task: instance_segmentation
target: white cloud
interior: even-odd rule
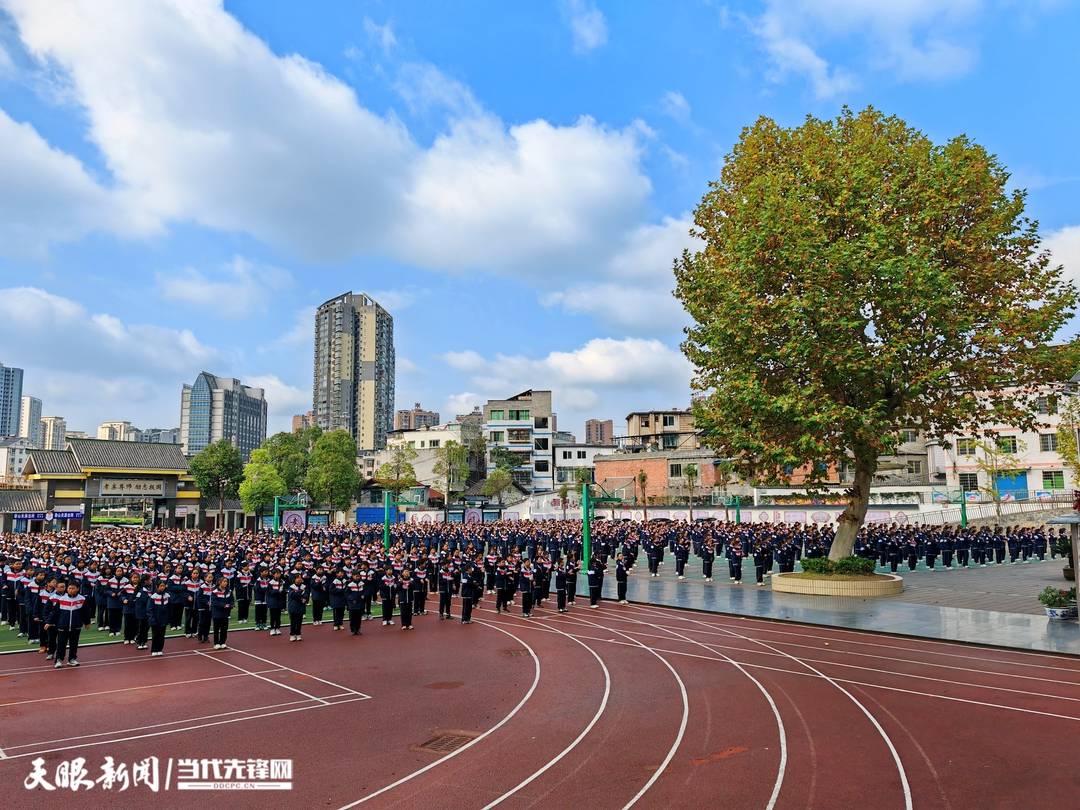
[[[15,70],[14,62],[9,53],[4,43],[0,40],[0,79],[4,78],[9,75],[13,74]]]
[[[290,286],[292,282],[292,276],[283,269],[254,263],[237,255],[212,278],[196,268],[188,267],[173,273],[158,272],[157,284],[165,299],[238,317],[243,317],[264,309],[274,294]]]
[[[244,384],[264,389],[267,402],[268,418],[268,432],[272,433],[291,429],[291,416],[298,413],[304,413],[312,408],[312,392],[310,388],[301,388],[287,383],[274,374],[250,375],[242,378]]]
[[[277,348],[299,346],[312,346],[314,339],[314,323],[317,306],[306,306],[296,311],[292,326],[284,333],[272,342],[271,346]]]
[[[450,396],[445,400],[443,408],[440,414],[444,421],[450,421],[457,415],[471,413],[476,406],[482,407],[486,398],[483,395],[471,392],[461,392]]]
[[[369,18],[365,17],[363,21],[363,25],[365,32],[370,40],[378,44],[384,53],[388,53],[394,49],[397,45],[397,39],[394,33],[392,26],[389,22],[381,25],[376,23]]]
[[[368,294],[392,315],[396,314],[412,306],[418,299],[424,295],[424,290],[410,287],[401,289],[371,290]]]
[[[461,82],[450,77],[430,63],[408,63],[402,65],[394,82],[394,88],[414,114],[434,109],[441,109],[456,117],[476,117],[482,115],[482,108],[473,95],[471,89]]]
[[[584,54],[602,46],[607,42],[608,34],[606,19],[601,11],[588,0],[561,0],[561,12],[565,23],[569,26],[573,41],[574,53]]]
[[[663,113],[674,120],[680,123],[686,123],[690,121],[692,113],[691,106],[681,92],[668,90],[661,98],[660,103],[660,108]]]
[[[810,84],[816,96],[822,99],[842,96],[857,85],[856,72],[867,67],[888,73],[902,81],[947,79],[970,71],[977,58],[977,47],[963,39],[970,36],[966,29],[971,20],[982,10],[983,0],[768,0],[766,10],[757,18],[750,21],[751,28],[758,36],[772,64],[771,79],[779,81],[793,74],[803,76]],[[861,65],[850,67],[833,65],[821,55],[820,48],[837,42],[846,43],[852,40],[862,43]]]
[[[419,366],[410,359],[399,354],[395,358],[395,373],[398,375],[407,375],[414,374],[420,371]]]
[[[571,351],[554,351],[542,357],[498,354],[488,359],[471,350],[449,353],[443,357],[451,367],[467,373],[471,388],[479,393],[469,395],[490,398],[506,397],[527,389],[551,389],[555,398],[553,405],[565,430],[573,421],[584,418],[602,402],[607,410],[613,408],[668,407],[688,400],[691,366],[682,354],[659,340],[632,338],[596,338]]]
[[[1080,225],[1073,225],[1064,227],[1047,235],[1043,241],[1043,247],[1050,252],[1053,263],[1064,265],[1064,277],[1080,283]]]

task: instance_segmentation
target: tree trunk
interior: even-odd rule
[[[864,522],[869,502],[870,486],[876,466],[876,457],[870,453],[856,454],[856,464],[854,480],[850,493],[850,498],[847,506],[839,518],[839,525],[828,558],[835,561],[853,554],[855,539]]]

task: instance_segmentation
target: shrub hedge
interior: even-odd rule
[[[873,575],[875,568],[874,560],[850,555],[835,562],[827,558],[804,558],[800,561],[804,572],[825,575]]]

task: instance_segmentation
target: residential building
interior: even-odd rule
[[[519,462],[512,472],[514,480],[528,492],[551,491],[554,487],[553,448],[556,430],[556,416],[552,410],[551,390],[528,390],[504,400],[489,400],[484,407],[485,419],[483,433],[488,449],[487,472],[493,471],[496,467],[491,454],[498,448],[514,454]]]
[[[293,415],[291,422],[291,432],[298,433],[311,427],[315,424],[314,412],[310,410],[303,414]]]
[[[585,469],[589,472],[591,481],[595,465],[595,456],[603,454],[609,454],[613,451],[611,446],[598,444],[580,444],[573,442],[564,443],[557,440],[554,445],[553,460],[555,472],[555,487],[557,488],[563,484],[575,485],[578,480],[579,470]]]
[[[585,423],[585,443],[588,445],[594,445],[609,446],[614,444],[614,439],[613,420],[588,419]]]
[[[635,452],[654,450],[691,450],[701,447],[692,412],[688,409],[672,409],[632,412],[626,416],[627,432],[626,437],[621,437],[615,442],[621,449]]]
[[[65,440],[76,439],[85,439],[92,438],[86,431],[65,430]]]
[[[702,502],[720,497],[723,483],[718,475],[715,453],[706,449],[682,449],[613,453],[608,449],[607,453],[594,455],[595,480],[603,489],[628,502],[641,503],[642,494],[636,482],[640,473],[644,472],[646,477],[645,496],[649,503],[669,501],[675,499],[689,499],[690,495]],[[691,489],[687,472],[692,464],[698,470]]]
[[[391,460],[393,448],[405,445],[416,452],[416,457],[411,461],[418,483],[428,487],[433,487],[441,493],[446,487],[445,481],[433,471],[438,458],[438,451],[452,441],[464,446],[463,434],[466,427],[460,423],[454,422],[449,424],[410,430],[393,431],[388,434],[387,448],[376,454],[375,469]],[[468,480],[453,482],[452,492],[462,492],[468,484]]]
[[[125,441],[136,441],[139,431],[129,421],[108,421],[100,424],[97,430],[96,438],[102,440]]]
[[[356,440],[358,450],[377,450],[385,448],[387,433],[392,429],[394,416],[395,356],[393,336],[393,319],[387,311],[366,294],[345,293],[322,304],[316,312],[313,387],[313,409],[316,424],[324,430],[346,429]]]
[[[180,444],[185,455],[192,456],[214,443],[224,439],[238,449],[244,461],[248,460],[252,451],[260,446],[266,438],[267,422],[267,405],[263,389],[243,385],[238,379],[220,377],[204,371],[200,373],[192,385],[184,384],[181,396]]]
[[[5,366],[0,362],[0,436],[17,436],[20,428],[20,416],[22,403],[23,369]]]
[[[397,410],[394,417],[394,431],[409,430],[416,430],[426,427],[431,427],[440,424],[440,413],[423,409],[420,403],[415,403],[414,408],[407,410]]]
[[[63,450],[67,439],[66,421],[62,416],[45,416],[41,417],[42,450]]]
[[[0,438],[0,477],[7,481],[14,479],[21,479],[24,466],[31,450],[35,449],[30,439],[23,437]]]
[[[41,419],[42,401],[35,397],[24,395],[21,400],[19,427],[18,436],[29,439],[33,447],[40,447],[42,442]]]
[[[168,429],[156,428],[149,428],[137,432],[136,441],[147,443],[174,444],[180,444],[180,428],[172,428]]]

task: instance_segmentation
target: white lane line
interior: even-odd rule
[[[718,654],[725,660],[736,668],[756,686],[768,703],[772,711],[777,727],[779,738],[780,754],[777,774],[769,800],[766,806],[767,810],[775,808],[785,778],[788,759],[788,745],[785,726],[778,708],[771,694],[758,679],[748,672],[743,665],[718,650],[714,649],[704,642],[696,641],[674,630],[667,630],[671,634],[677,636],[688,642],[693,643],[705,649]],[[638,622],[647,626],[655,626],[645,622]]]
[[[786,647],[792,647],[810,650],[820,653],[833,653],[838,655],[862,657],[899,663],[906,663],[918,666],[930,667],[982,674],[1008,679],[1021,679],[1050,682],[1080,687],[1080,682],[1065,681],[1058,677],[1049,678],[1005,672],[999,672],[952,665],[870,653],[822,647],[785,641],[775,641],[771,644]],[[733,632],[715,624],[684,619],[714,629],[706,630],[681,626],[674,628],[701,634],[722,636],[728,638],[732,636]],[[985,661],[992,663],[1013,664],[1019,666],[1030,666],[1016,662],[1000,662],[990,659],[973,657],[969,660]],[[657,624],[656,627],[664,629],[672,629],[671,626]],[[728,649],[749,651],[744,648],[732,647],[724,647]],[[760,654],[786,655],[782,652]],[[1074,674],[1080,674],[1080,671],[1065,670]],[[643,615],[663,615],[661,614],[647,613]],[[619,621],[631,621],[626,618]],[[805,660],[821,660],[806,658]],[[1062,668],[1042,667],[1054,669]]]
[[[239,675],[223,675],[165,683],[160,683],[93,692],[48,697],[0,703],[0,708],[5,707],[64,700],[75,699],[133,691],[182,685],[240,677]]]
[[[91,661],[81,664],[80,669],[84,670],[90,668],[126,664],[149,662],[154,662],[158,660],[144,654],[137,657],[113,658]],[[37,664],[25,667],[4,670],[0,670],[0,675],[36,674],[47,671],[51,666],[38,662]],[[183,657],[190,657],[196,655],[195,651],[190,652],[170,653],[168,659],[173,660]],[[80,645],[80,650],[85,645]]]
[[[371,698],[372,696],[358,691],[337,683],[303,672],[235,647],[228,647],[227,651],[239,653],[255,659],[290,671],[310,679],[315,680],[345,692],[358,696],[366,698]]]
[[[614,628],[603,627],[583,619],[579,620],[584,623],[591,625],[598,629],[610,631],[622,636],[635,645],[648,651],[664,664],[674,677],[679,687],[683,708],[681,720],[677,735],[673,743],[664,759],[649,779],[621,810],[627,810],[639,801],[650,788],[654,785],[673,758],[684,737],[689,718],[689,706],[687,693],[684,682],[674,667],[661,655],[647,646]]]
[[[976,660],[1003,665],[1028,667],[1080,673],[1080,668],[1056,666],[995,658],[972,656],[968,654],[940,652],[893,644],[837,638],[835,636],[776,629],[776,625],[793,625],[810,630],[820,629],[820,625],[807,625],[794,620],[774,619],[755,619],[744,617],[713,615],[718,619],[730,619],[736,622],[751,622],[756,625],[769,625],[765,627],[746,627],[738,623],[726,624],[688,619],[682,615],[686,610],[657,604],[657,608],[666,608],[666,614],[672,619],[691,622],[714,628],[733,628],[745,631],[757,631],[833,642],[899,650],[919,654]],[[890,640],[916,642],[923,646],[944,646],[957,649],[966,647],[999,654],[1033,657],[1051,661],[1072,662],[1077,658],[1061,654],[1004,649],[975,643],[937,641],[907,636],[893,636],[886,634]],[[870,637],[879,636],[872,630],[847,630],[834,628],[829,631],[837,634]],[[696,615],[711,615],[706,611],[691,610]],[[645,605],[631,603],[630,608],[644,609]]]
[[[244,668],[224,660],[219,656],[211,655],[200,651],[199,655],[237,670],[243,673],[257,678],[273,685],[290,691],[300,695],[308,699],[316,701],[324,705],[329,705],[325,699],[310,694],[296,688],[272,679],[267,678],[259,673]]]
[[[8,757],[6,753],[5,754],[4,749],[0,749],[0,760],[7,759]]]
[[[98,741],[79,743],[48,749],[37,750],[8,756],[8,760],[28,757],[34,757],[56,752],[105,745],[112,745],[129,741],[192,731],[204,728],[254,720],[280,715],[323,708],[323,704],[316,704],[301,706],[255,715],[211,722],[177,729],[173,729]],[[324,705],[337,706],[346,703],[362,701],[364,698],[354,698],[337,703]]]
[[[590,721],[573,741],[561,752],[542,767],[517,785],[485,806],[482,810],[489,810],[502,802],[531,783],[555,765],[574,749],[592,729],[606,709],[611,691],[611,679],[609,670],[600,656],[591,648],[580,640],[567,633],[556,629],[558,633],[580,645],[590,653],[599,664],[603,672],[605,684],[604,691],[599,707]]]
[[[182,719],[174,721],[164,722],[95,733],[8,746],[8,751],[72,741],[88,739],[116,734],[122,734],[210,719],[272,709],[277,709],[299,704],[311,702],[307,699],[303,699],[264,706],[260,706]]]
[[[527,649],[534,663],[535,672],[532,684],[515,707],[497,723],[477,737],[446,755],[382,788],[348,804],[342,806],[339,810],[346,810],[368,801],[399,786],[445,762],[472,747],[502,727],[515,716],[533,695],[539,682],[541,670],[540,660],[531,646],[518,636],[486,621],[478,620],[479,624],[492,628],[512,638]]]
[[[906,810],[912,810],[913,803],[911,791],[906,771],[896,748],[888,734],[877,719],[866,707],[862,702],[836,680],[826,675],[812,665],[756,639],[752,639],[732,631],[725,631],[732,635],[781,653],[792,660],[816,673],[850,699],[876,729],[888,748],[897,769],[901,782]]]

